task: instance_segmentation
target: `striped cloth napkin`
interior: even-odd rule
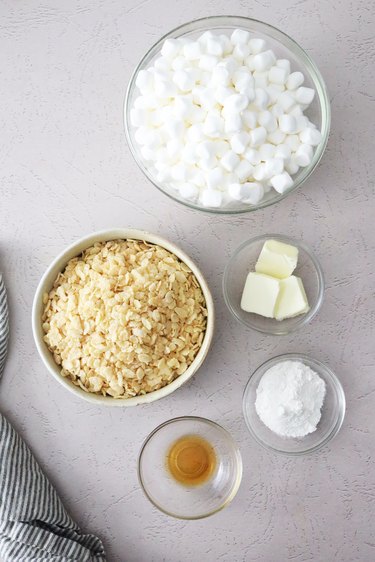
[[[37,463],[30,450],[4,417],[0,413],[0,562],[106,562],[105,553],[103,545],[99,538],[93,535],[84,534],[68,514],[57,494]],[[0,379],[5,364],[9,329],[6,290],[0,273]]]

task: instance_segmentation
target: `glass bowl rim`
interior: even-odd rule
[[[160,191],[168,197],[190,209],[214,215],[237,215],[251,212],[268,207],[279,202],[298,189],[314,172],[324,154],[328,141],[331,123],[331,110],[328,89],[316,63],[296,41],[286,33],[275,26],[261,20],[238,15],[231,15],[224,15],[208,16],[188,21],[174,28],[165,34],[154,43],[149,48],[136,66],[131,75],[126,89],[123,107],[124,119],[124,127],[127,143],[134,160],[145,177]],[[129,103],[129,98],[135,87],[136,77],[146,61],[161,45],[165,40],[171,37],[184,35],[183,31],[195,24],[203,25],[215,20],[220,21],[233,21],[233,27],[236,27],[233,20],[241,20],[247,25],[251,22],[260,25],[290,42],[297,53],[297,57],[307,64],[309,76],[314,78],[319,85],[317,92],[322,114],[322,140],[314,152],[312,162],[306,168],[298,182],[294,182],[292,187],[283,193],[277,195],[271,200],[265,201],[247,208],[235,209],[205,208],[200,205],[179,199],[156,182],[139,157],[130,133],[131,126],[129,116],[130,112]],[[276,39],[285,46],[283,40]]]
[[[322,304],[324,296],[325,284],[323,271],[320,262],[307,244],[294,238],[281,234],[272,233],[270,234],[263,234],[249,239],[240,244],[235,250],[229,259],[224,269],[222,280],[222,290],[225,303],[234,318],[243,325],[260,333],[273,336],[280,336],[287,335],[296,331],[310,322],[317,314]],[[275,239],[298,247],[305,251],[313,263],[318,279],[318,295],[315,305],[305,315],[301,316],[301,320],[295,324],[292,328],[276,332],[260,328],[246,322],[236,313],[230,302],[227,289],[229,272],[234,260],[244,248],[254,243],[269,239]],[[282,326],[282,320],[279,325]]]
[[[257,443],[261,445],[264,449],[286,456],[293,457],[298,457],[308,455],[317,451],[323,447],[335,437],[341,428],[345,417],[346,409],[346,402],[345,393],[342,385],[336,374],[324,363],[314,358],[307,354],[292,352],[275,356],[267,360],[257,367],[250,376],[247,382],[243,393],[242,402],[242,409],[243,415],[248,431]],[[293,360],[307,361],[315,366],[319,369],[318,376],[323,371],[326,376],[330,381],[337,392],[338,396],[339,404],[337,412],[337,418],[329,433],[320,443],[300,451],[287,451],[272,446],[262,440],[252,426],[246,413],[246,401],[249,390],[255,375],[269,365],[271,366],[280,361]]]
[[[242,480],[243,466],[241,453],[238,445],[230,433],[218,423],[203,417],[187,415],[188,416],[178,416],[170,419],[160,424],[149,433],[143,442],[138,455],[137,464],[137,471],[138,481],[147,499],[159,510],[165,514],[181,520],[197,520],[206,518],[219,512],[232,502],[238,491]],[[197,516],[186,516],[178,515],[166,509],[158,504],[149,494],[143,480],[141,472],[141,463],[143,454],[147,445],[154,435],[167,426],[174,423],[188,420],[198,421],[216,428],[220,430],[232,444],[235,454],[237,469],[236,479],[230,494],[227,499],[216,508]]]

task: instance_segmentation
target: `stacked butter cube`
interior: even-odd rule
[[[298,262],[298,248],[275,240],[267,240],[264,244],[255,267],[255,272],[250,272],[247,277],[242,296],[241,307],[244,311],[253,313],[278,320],[282,320],[306,313],[310,309],[302,280],[293,274]]]

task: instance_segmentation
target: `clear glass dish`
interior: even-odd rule
[[[268,450],[287,455],[296,456],[308,454],[316,451],[328,443],[337,434],[341,427],[344,419],[346,405],[344,392],[341,383],[333,372],[322,363],[305,355],[292,353],[278,356],[267,361],[258,368],[251,376],[246,386],[243,397],[243,413],[248,429],[256,441]],[[281,437],[270,430],[259,418],[255,408],[256,391],[263,374],[274,365],[281,362],[290,361],[300,361],[316,372],[324,381],[326,385],[326,394],[321,412],[321,418],[315,431],[302,438]]]
[[[266,23],[245,17],[229,16],[215,16],[200,19],[187,23],[172,30],[152,46],[142,59],[134,71],[127,89],[124,106],[125,133],[132,155],[142,171],[153,184],[164,193],[173,199],[191,208],[218,214],[231,214],[248,212],[274,204],[281,200],[301,186],[316,168],[325,150],[329,135],[331,114],[328,93],[323,79],[316,65],[306,52],[290,37],[276,28]],[[243,203],[235,202],[230,206],[218,208],[203,207],[197,203],[188,202],[179,195],[171,186],[158,182],[148,162],[143,158],[138,145],[134,138],[135,130],[130,121],[130,112],[136,97],[139,93],[136,83],[137,76],[140,70],[146,69],[158,57],[164,41],[168,38],[188,37],[194,39],[207,30],[229,34],[236,28],[241,28],[247,30],[256,36],[265,39],[269,48],[273,49],[278,58],[286,58],[291,61],[292,71],[301,71],[305,76],[305,86],[315,88],[316,95],[306,114],[322,133],[322,142],[316,147],[311,164],[305,168],[301,168],[297,174],[293,177],[294,183],[290,189],[281,195],[272,189],[259,204],[251,206]]]
[[[172,419],[158,426],[146,439],[141,449],[138,460],[138,477],[144,492],[150,501],[159,509],[168,515],[182,519],[200,519],[211,515],[219,511],[229,504],[236,494],[240,485],[242,474],[242,462],[239,449],[230,434],[219,425],[205,418],[187,416]],[[170,475],[166,463],[167,454],[171,445],[178,439],[186,435],[197,435],[208,441],[215,451],[217,462],[213,473],[208,481],[198,486],[190,487],[180,484]]]
[[[275,335],[286,335],[306,325],[317,313],[323,301],[324,289],[324,278],[320,264],[307,245],[297,240],[278,234],[268,234],[253,238],[245,242],[238,247],[228,262],[223,275],[223,289],[224,299],[230,311],[237,320],[246,326],[263,333]],[[244,311],[240,306],[242,294],[247,274],[251,271],[255,271],[255,265],[265,241],[270,239],[277,240],[298,247],[299,253],[298,263],[294,274],[302,279],[310,307],[308,312],[292,318],[285,319],[280,321]]]

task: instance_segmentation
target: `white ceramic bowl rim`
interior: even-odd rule
[[[35,343],[44,364],[55,379],[67,389],[79,397],[91,403],[109,406],[126,407],[149,403],[169,395],[185,383],[199,368],[207,355],[212,340],[214,328],[214,308],[212,296],[204,276],[189,256],[174,244],[158,235],[141,230],[130,228],[117,228],[115,229],[98,231],[83,237],[70,245],[57,256],[49,266],[43,275],[37,287],[32,306],[32,329]],[[52,355],[43,340],[43,332],[41,320],[41,312],[43,304],[43,294],[50,290],[58,272],[63,270],[70,259],[78,255],[85,249],[100,241],[109,241],[117,239],[144,240],[163,247],[171,252],[188,265],[198,280],[205,298],[208,313],[206,333],[199,351],[192,363],[185,372],[169,384],[160,389],[147,394],[125,399],[118,399],[86,392],[66,378],[60,374],[60,368],[55,362]]]

